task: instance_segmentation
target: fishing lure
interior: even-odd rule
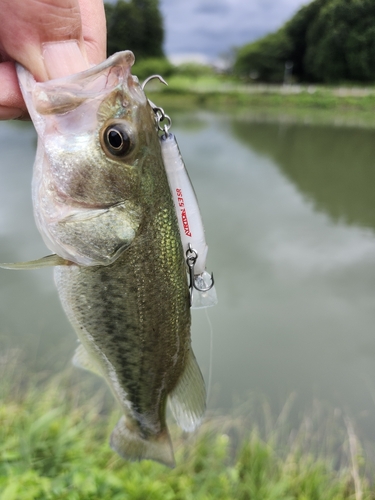
[[[189,279],[190,303],[192,308],[203,308],[217,305],[217,297],[213,274],[209,274],[206,270],[206,263],[208,248],[206,243],[203,223],[196,195],[181,154],[175,135],[169,132],[172,123],[170,117],[159,107],[149,100],[149,102],[155,113],[157,128],[163,134],[159,136],[163,161],[176,211],[182,244],[185,254]],[[156,78],[167,85],[164,79],[159,75],[152,75],[143,82],[142,90],[151,79]],[[163,126],[162,122],[166,122]]]

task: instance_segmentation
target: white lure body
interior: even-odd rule
[[[175,136],[170,133],[163,135],[160,139],[163,160],[176,211],[182,243],[185,255],[189,248],[194,249],[197,254],[197,258],[194,266],[195,284],[199,287],[194,289],[192,307],[195,308],[202,308],[216,305],[217,301],[216,291],[214,286],[206,291],[199,291],[199,289],[209,288],[211,281],[211,276],[206,271],[206,261],[208,249],[205,239],[204,229],[196,195],[181,155]]]

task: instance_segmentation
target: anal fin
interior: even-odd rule
[[[206,393],[204,380],[193,352],[190,350],[184,373],[182,375],[176,387],[169,395],[169,405],[176,421],[181,428],[188,432],[194,431],[200,424],[203,418],[206,406]]]
[[[38,269],[46,267],[51,267],[63,265],[70,265],[73,263],[55,254],[53,254],[39,259],[26,262],[12,263],[1,263],[0,268],[6,269],[19,270],[25,270]]]
[[[101,372],[99,367],[92,358],[81,343],[77,348],[73,357],[72,360],[73,365],[79,368],[90,371],[95,374],[99,376],[103,376]]]

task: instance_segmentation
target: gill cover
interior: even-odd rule
[[[128,157],[129,165],[137,163],[132,141],[138,110],[148,108],[147,100],[136,77],[132,77],[130,69],[134,61],[133,52],[125,51],[113,55],[100,64],[80,73],[45,82],[37,82],[24,67],[17,65],[17,72],[21,90],[31,118],[38,134],[38,147],[32,185],[34,213],[37,226],[48,248],[63,259],[84,266],[108,265],[114,262],[133,240],[140,221],[140,216],[131,200],[133,184],[137,185],[137,179],[132,182],[122,165]]]

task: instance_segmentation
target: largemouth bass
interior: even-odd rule
[[[19,81],[29,112],[38,134],[38,146],[33,179],[33,199],[36,223],[47,246],[55,254],[38,261],[7,267],[30,268],[55,265],[55,280],[63,307],[81,342],[73,359],[73,363],[105,377],[124,414],[111,435],[110,444],[123,458],[135,460],[149,458],[173,467],[174,456],[166,421],[166,405],[168,400],[177,422],[184,430],[191,431],[199,425],[205,408],[205,391],[203,379],[191,348],[189,295],[185,261],[174,207],[161,154],[154,113],[137,79],[129,72],[135,58],[129,50],[114,55],[101,64],[79,74],[38,84],[24,68],[18,67]]]

